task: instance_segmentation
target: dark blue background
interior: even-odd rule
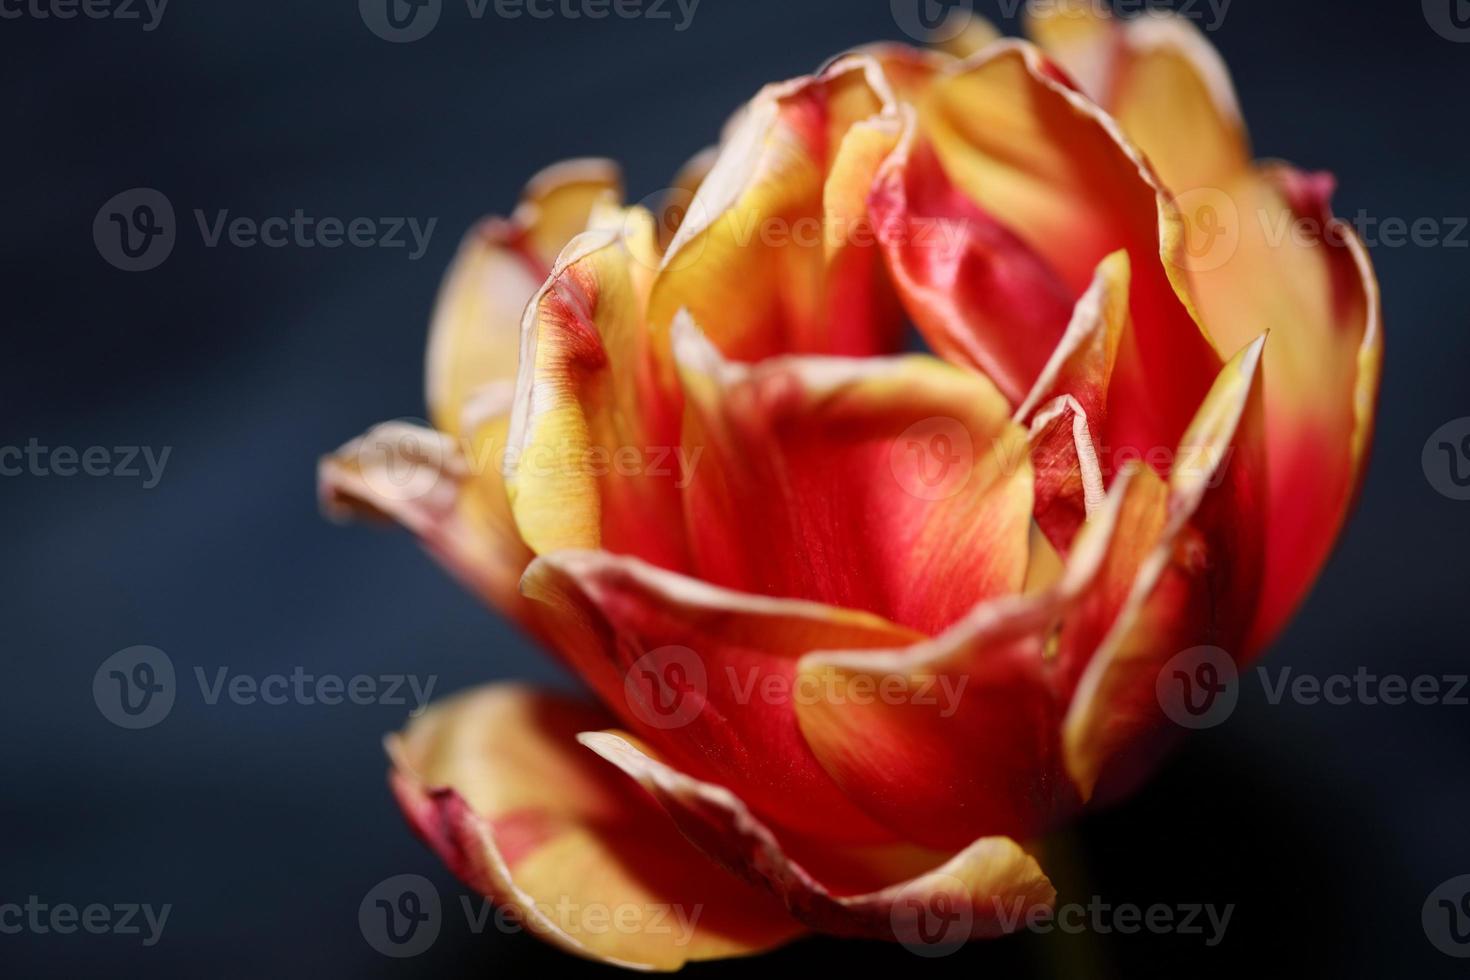
[[[439,693],[505,677],[568,684],[524,642],[443,576],[405,534],[334,528],[317,515],[315,458],[378,420],[421,414],[421,361],[428,308],[461,231],[482,214],[511,208],[523,179],[548,161],[608,154],[625,164],[631,200],[655,190],[762,82],[801,73],[856,42],[901,36],[885,3],[704,0],[686,33],[663,21],[471,21],[455,0],[429,39],[391,46],[367,32],[353,2],[173,2],[155,33],[123,22],[0,20],[4,354],[0,361],[0,444],[173,446],[164,481],[153,491],[125,479],[2,478],[4,672],[0,687],[0,901],[172,903],[173,911],[158,947],[120,936],[0,936],[0,970],[12,976],[402,976],[432,973],[514,976],[531,969],[594,971],[523,936],[471,935],[454,913],[430,953],[400,963],[369,949],[356,926],[357,902],[377,880],[407,871],[429,875],[453,908],[462,890],[407,831],[386,791],[379,737],[404,721],[401,707],[204,705],[191,671],[437,674]],[[1144,794],[1080,827],[1063,898],[1237,904],[1225,943],[1212,950],[1187,937],[1020,938],[973,947],[928,967],[898,947],[806,941],[770,959],[798,969],[956,970],[970,976],[1237,975],[1247,969],[1338,976],[1454,976],[1465,967],[1431,948],[1418,921],[1425,896],[1442,880],[1470,871],[1470,708],[1269,706],[1248,693],[1232,721],[1193,740]],[[1435,494],[1421,470],[1420,449],[1436,426],[1469,413],[1466,249],[1377,248],[1389,337],[1379,436],[1362,503],[1320,585],[1270,660],[1306,671],[1464,672],[1470,507]],[[1215,40],[1231,63],[1259,153],[1337,171],[1339,214],[1441,219],[1470,214],[1464,98],[1470,51],[1431,32],[1418,4],[1236,0]],[[279,214],[439,218],[429,255],[415,264],[400,250],[204,249],[189,214],[195,208],[261,217]],[[180,245],[159,270],[129,275],[105,265],[92,244],[91,220],[109,196],[136,185],[162,189],[181,213]],[[181,671],[179,703],[161,726],[132,733],[108,724],[91,700],[92,673],[110,653],[138,643],[164,648]],[[695,975],[739,976],[768,962],[695,967]]]

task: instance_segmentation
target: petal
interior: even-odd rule
[[[428,550],[475,593],[523,626],[531,622],[517,583],[532,556],[517,533],[498,481],[486,481],[480,474],[493,470],[498,458],[493,449],[497,431],[503,432],[505,417],[501,411],[499,419],[478,427],[480,452],[467,456],[463,444],[444,434],[403,423],[382,424],[321,461],[319,468],[319,494],[324,510],[333,518],[364,517],[396,521],[418,537]],[[508,405],[508,390],[500,389],[502,406]],[[496,392],[487,388],[481,398],[488,401]]]
[[[866,44],[852,50],[851,55],[871,57],[876,60],[893,92],[901,102],[917,103],[937,75],[952,65],[955,59],[952,55],[932,48],[924,48],[893,42],[880,42]]]
[[[1035,475],[1035,501],[1033,516],[1042,530],[1057,549],[1065,554],[1082,524],[1099,506],[1105,494],[1105,483],[1090,429],[1089,416],[1072,396],[1061,396],[1035,414],[1030,433],[1030,455]]]
[[[1019,421],[1029,421],[1033,463],[1036,471],[1036,518],[1054,545],[1065,552],[1082,521],[1100,505],[1106,483],[1114,475],[1111,461],[1100,461],[1095,446],[1105,438],[1111,379],[1120,342],[1130,329],[1128,302],[1131,267],[1126,252],[1116,252],[1101,263],[1091,286],[1077,303],[1069,326],[1014,416]]]
[[[926,356],[883,359],[781,358],[750,366],[725,361],[686,318],[676,326],[676,351],[686,395],[685,457],[696,460],[684,499],[696,574],[726,588],[864,609],[920,632],[938,632],[986,597],[1016,593],[1025,581],[1033,480],[1024,431],[1009,420],[1006,400],[983,377]]]
[[[587,228],[589,216],[598,203],[609,198],[616,199],[622,195],[622,179],[618,166],[608,159],[584,158],[561,162],[543,170],[529,181],[512,221],[524,234],[523,247],[548,271],[566,244]]]
[[[969,4],[952,8],[939,33],[944,39],[938,46],[940,50],[960,59],[970,57],[999,40],[1002,35],[990,21],[974,13]]]
[[[1089,287],[1077,302],[1066,329],[1016,413],[1017,421],[1028,422],[1042,405],[1065,395],[1073,398],[1088,417],[1093,435],[1100,438],[1109,400],[1109,388],[1121,341],[1131,328],[1128,304],[1131,280],[1131,265],[1126,250],[1110,254],[1100,263]]]
[[[1154,521],[1159,531],[1151,542],[1135,533],[1131,554],[1142,556],[1124,606],[1082,674],[1063,725],[1067,767],[1084,798],[1111,798],[1134,786],[1174,735],[1155,687],[1161,670],[1173,656],[1207,643],[1240,658],[1260,592],[1263,543],[1256,532],[1264,489],[1261,357],[1264,334],[1226,364],[1182,443],[1170,478],[1166,521]]]
[[[1071,293],[1049,264],[1023,241],[980,208],[950,182],[928,144],[917,141],[911,130],[882,167],[869,202],[891,275],[914,322],[933,349],[948,360],[974,367],[991,379],[1012,402],[1019,402],[1061,337],[1072,306]]]
[[[637,209],[594,217],[594,228],[572,240],[526,312],[505,465],[507,491],[520,534],[539,555],[563,548],[612,548],[676,568],[685,563],[682,529],[668,517],[678,513],[678,489],[659,464],[677,446],[678,416],[666,388],[658,383],[643,319],[655,240],[651,215]]]
[[[1248,167],[1251,155],[1242,116],[1229,72],[1217,51],[1189,19],[1169,12],[1131,19],[1124,28],[1124,55],[1116,77],[1110,109],[1126,133],[1148,157],[1166,186],[1176,193],[1217,185]]]
[[[701,150],[682,165],[654,209],[659,254],[666,251],[673,238],[689,213],[689,206],[699,188],[707,178],[719,156],[719,146],[710,146]]]
[[[1028,44],[1002,41],[934,85],[923,111],[924,131],[935,144],[946,173],[978,205],[1016,233],[1049,262],[1076,297],[1085,291],[1099,262],[1121,248],[1130,257],[1132,330],[1122,341],[1113,382],[1115,392],[1107,422],[1109,446],[1142,449],[1175,445],[1218,371],[1219,360],[1192,315],[1178,265],[1183,244],[1182,219],[1141,155],[1121,134],[1113,120],[1059,78],[1059,72]]]
[[[1264,397],[1269,449],[1268,543],[1262,608],[1246,657],[1268,644],[1297,607],[1326,561],[1360,485],[1372,432],[1382,357],[1381,304],[1371,261],[1352,227],[1330,215],[1331,176],[1304,174],[1282,164],[1247,173],[1218,194],[1217,210],[1235,233],[1219,239],[1228,250],[1218,253],[1201,221],[1190,221],[1191,253],[1205,258],[1188,264],[1202,313],[1219,345],[1230,346],[1263,329],[1273,332],[1264,357]]]
[[[915,634],[868,614],[797,601],[770,599],[731,592],[606,552],[565,552],[540,557],[527,571],[522,590],[545,610],[546,628],[581,675],[626,724],[693,771],[733,787],[758,810],[785,827],[838,840],[868,842],[892,838],[843,798],[810,753],[796,726],[791,697],[795,660],[808,650],[830,646],[873,647],[911,641]]]
[[[795,917],[813,929],[834,935],[891,939],[911,944],[933,943],[934,938],[916,929],[915,914],[947,912],[952,927],[942,930],[945,941],[994,936],[1015,928],[1024,917],[1007,913],[1052,905],[1056,893],[1034,859],[1011,839],[994,837],[977,840],[934,869],[871,891],[854,893],[830,887],[790,856],[776,836],[735,795],[723,787],[694,779],[653,756],[645,747],[616,732],[583,734],[582,742],[637,781],[665,808],[688,838],[732,872],[766,888],[782,900]]]
[[[624,967],[673,971],[688,961],[743,955],[780,945],[799,931],[778,903],[724,872],[687,843],[666,815],[575,743],[579,732],[607,723],[605,717],[591,707],[513,687],[485,688],[434,707],[387,743],[394,763],[392,786],[412,826],[461,879],[505,908],[534,933],[574,953]]]
[[[875,274],[882,257],[861,205],[878,161],[898,136],[897,104],[876,59],[855,56],[841,59],[818,76],[766,87],[737,117],[663,259],[650,303],[650,326],[664,353],[673,319],[680,310],[689,308],[726,355],[749,360],[784,352],[816,352],[866,355],[898,349],[903,323],[883,278]]]
[[[1025,33],[1037,43],[1055,63],[1065,69],[1080,90],[1100,105],[1107,107],[1123,43],[1110,12],[1087,0],[1049,0],[1043,3],[1027,2],[1024,16]]]
[[[1204,187],[1218,187],[1245,169],[1251,157],[1240,110],[1228,70],[1216,50],[1189,18],[1163,9],[1120,21],[1112,18],[1094,2],[1077,0],[1031,6],[1027,30],[1056,62],[1069,71],[1088,95],[1117,119],[1125,134],[1144,152],[1166,186],[1177,193]]]
[[[426,363],[426,391],[434,427],[454,435],[460,433],[460,413],[475,391],[484,384],[515,379],[522,313],[562,247],[585,229],[595,201],[620,192],[620,177],[615,164],[604,160],[574,160],[548,167],[529,181],[518,208],[509,220],[493,218],[480,222],[466,237],[441,286],[432,321]]]
[[[808,653],[797,666],[800,689],[817,695],[797,702],[801,729],[818,758],[850,798],[909,839],[933,848],[954,848],[978,837],[1000,834],[1025,839],[1044,832],[1075,809],[1078,800],[1062,769],[1060,726],[1065,702],[1056,697],[1053,680],[1064,618],[1088,596],[1111,549],[1118,517],[1135,496],[1132,474],[1124,474],[1081,538],[1058,581],[1037,593],[999,599],[980,605],[960,624],[936,639],[885,651],[836,651]]]

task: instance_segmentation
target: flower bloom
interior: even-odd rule
[[[767,87],[731,120],[718,147],[694,158],[656,211],[621,205],[618,171],[605,161],[565,162],[535,177],[514,214],[473,229],[447,277],[433,319],[426,380],[433,428],[384,425],[323,462],[322,493],[329,510],[386,516],[408,526],[457,577],[545,645],[592,690],[594,702],[497,685],[433,707],[390,741],[393,787],[414,828],[457,874],[546,939],[604,961],[655,969],[766,949],[807,931],[925,943],[998,935],[1055,898],[1039,842],[1050,830],[1138,785],[1175,733],[1159,691],[1166,664],[1204,644],[1245,665],[1278,633],[1324,563],[1357,489],[1371,433],[1381,354],[1377,288],[1365,250],[1329,210],[1331,177],[1252,162],[1230,80],[1217,54],[1180,18],[1103,19],[1092,4],[1050,4],[1029,25],[1040,46],[995,38],[977,21],[949,53],[882,45],[841,57],[816,75]],[[1330,223],[1321,242],[1273,232],[1301,216]],[[902,354],[906,318],[938,356]]]

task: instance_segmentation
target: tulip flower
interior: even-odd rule
[[[718,147],[693,159],[658,207],[623,206],[617,169],[601,160],[564,163],[535,177],[511,218],[485,220],[466,239],[438,297],[428,349],[429,426],[383,425],[322,462],[322,497],[330,513],[386,517],[407,526],[461,582],[526,630],[587,686],[586,700],[498,684],[434,706],[389,741],[392,787],[413,828],[457,875],[541,937],[583,956],[647,970],[763,951],[807,932],[896,940],[922,951],[1016,929],[1017,914],[1055,901],[1042,844],[1047,834],[1136,787],[1179,734],[1159,701],[1160,672],[1182,651],[1209,644],[1243,667],[1276,636],[1324,564],[1358,487],[1371,435],[1381,350],[1378,292],[1364,247],[1329,211],[1331,177],[1252,161],[1231,82],[1218,56],[1184,19],[1107,20],[1086,4],[1049,3],[1029,23],[1038,47],[972,25],[944,53],[884,44],[845,55],[810,77],[766,87],[728,123]],[[1331,232],[1314,239],[1274,232],[1303,217]],[[934,354],[904,353],[907,320]]]

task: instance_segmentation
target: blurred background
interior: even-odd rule
[[[0,445],[106,449],[110,476],[23,473],[0,478],[5,679],[0,685],[0,901],[171,907],[155,943],[140,912],[140,934],[0,932],[0,971],[9,976],[520,976],[537,969],[612,975],[519,935],[472,931],[457,912],[461,887],[408,831],[386,789],[380,737],[404,722],[408,704],[209,704],[194,675],[432,675],[435,695],[508,677],[571,687],[549,662],[440,572],[404,532],[334,527],[317,514],[316,458],[379,420],[423,415],[421,362],[429,305],[461,233],[482,214],[508,211],[529,174],[559,158],[606,154],[624,165],[630,201],[657,190],[763,82],[808,72],[844,47],[905,34],[887,0],[706,0],[661,19],[472,18],[463,0],[446,0],[437,28],[413,44],[383,41],[350,0],[127,4],[108,17],[56,18],[67,0],[0,0],[5,355],[0,361]],[[1470,706],[1270,705],[1252,686],[1229,722],[1193,738],[1142,795],[1079,826],[1061,885],[1064,900],[1236,906],[1222,943],[1181,935],[1025,935],[924,962],[897,946],[807,940],[762,960],[690,967],[692,976],[735,976],[773,967],[1007,977],[1236,976],[1246,969],[1343,977],[1462,975],[1466,964],[1435,947],[1420,920],[1431,891],[1470,870]],[[1231,65],[1259,155],[1336,171],[1339,215],[1437,221],[1438,243],[1374,247],[1385,298],[1388,346],[1377,447],[1360,505],[1318,587],[1267,663],[1306,673],[1465,674],[1470,504],[1439,493],[1420,456],[1435,429],[1470,414],[1470,239],[1463,94],[1470,77],[1470,12],[1460,0],[1386,4],[1197,0],[1191,5]],[[415,219],[428,238],[401,248],[209,247],[192,214],[219,215]],[[358,903],[385,877],[424,874],[443,896],[447,918],[435,944],[410,960],[381,956],[358,929]],[[179,215],[175,249],[150,272],[122,272],[94,244],[93,223],[109,198],[139,186],[159,190]],[[135,731],[113,723],[94,700],[93,679],[110,656],[141,644],[165,651],[179,678],[168,717]],[[979,0],[974,7],[1014,31],[1013,4]]]

